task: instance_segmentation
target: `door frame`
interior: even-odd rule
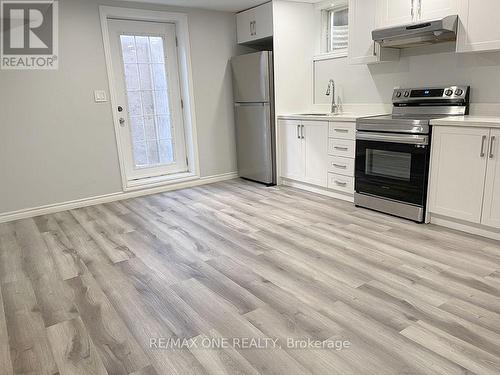
[[[128,191],[142,189],[146,187],[158,186],[200,179],[199,162],[194,95],[188,24],[188,16],[183,13],[167,12],[128,8],[104,6],[99,6],[100,17],[108,80],[114,127],[119,159],[123,190]],[[178,60],[181,94],[181,98],[184,105],[182,110],[186,144],[186,154],[188,161],[188,172],[176,174],[131,181],[127,179],[124,159],[125,145],[123,145],[119,134],[120,130],[119,119],[117,94],[115,88],[115,73],[113,68],[108,25],[108,19],[118,19],[136,21],[171,23],[175,24],[178,44]]]

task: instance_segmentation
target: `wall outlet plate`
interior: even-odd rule
[[[106,101],[108,101],[106,92],[103,90],[95,90],[94,93],[94,99],[96,103],[108,102]]]

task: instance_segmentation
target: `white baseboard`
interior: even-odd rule
[[[304,190],[322,195],[349,202],[354,203],[354,199],[353,195],[346,194],[337,192],[320,187],[315,186],[300,182],[283,178],[281,180],[281,185],[288,186]]]
[[[4,213],[0,213],[0,223],[8,222],[23,219],[70,210],[73,209],[122,200],[169,191],[198,186],[222,181],[234,179],[239,177],[237,172],[233,172],[217,175],[209,176],[178,183],[160,186],[125,192],[120,192],[98,196],[43,206]]]
[[[464,232],[471,234],[480,236],[488,238],[495,240],[500,240],[500,230],[498,230],[481,225],[470,223],[441,216],[430,213],[430,223],[437,225]]]

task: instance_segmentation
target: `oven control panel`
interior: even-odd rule
[[[412,88],[398,88],[394,90],[393,97],[393,103],[407,103],[416,102],[437,101],[442,102],[443,100],[452,102],[461,101],[466,101],[469,95],[470,87],[468,86],[451,86],[447,87],[434,87]]]

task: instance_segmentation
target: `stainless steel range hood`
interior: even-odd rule
[[[382,47],[401,48],[406,48],[456,40],[457,33],[458,15],[452,15],[441,19],[421,22],[387,28],[376,29],[372,33],[373,40],[379,43]]]

